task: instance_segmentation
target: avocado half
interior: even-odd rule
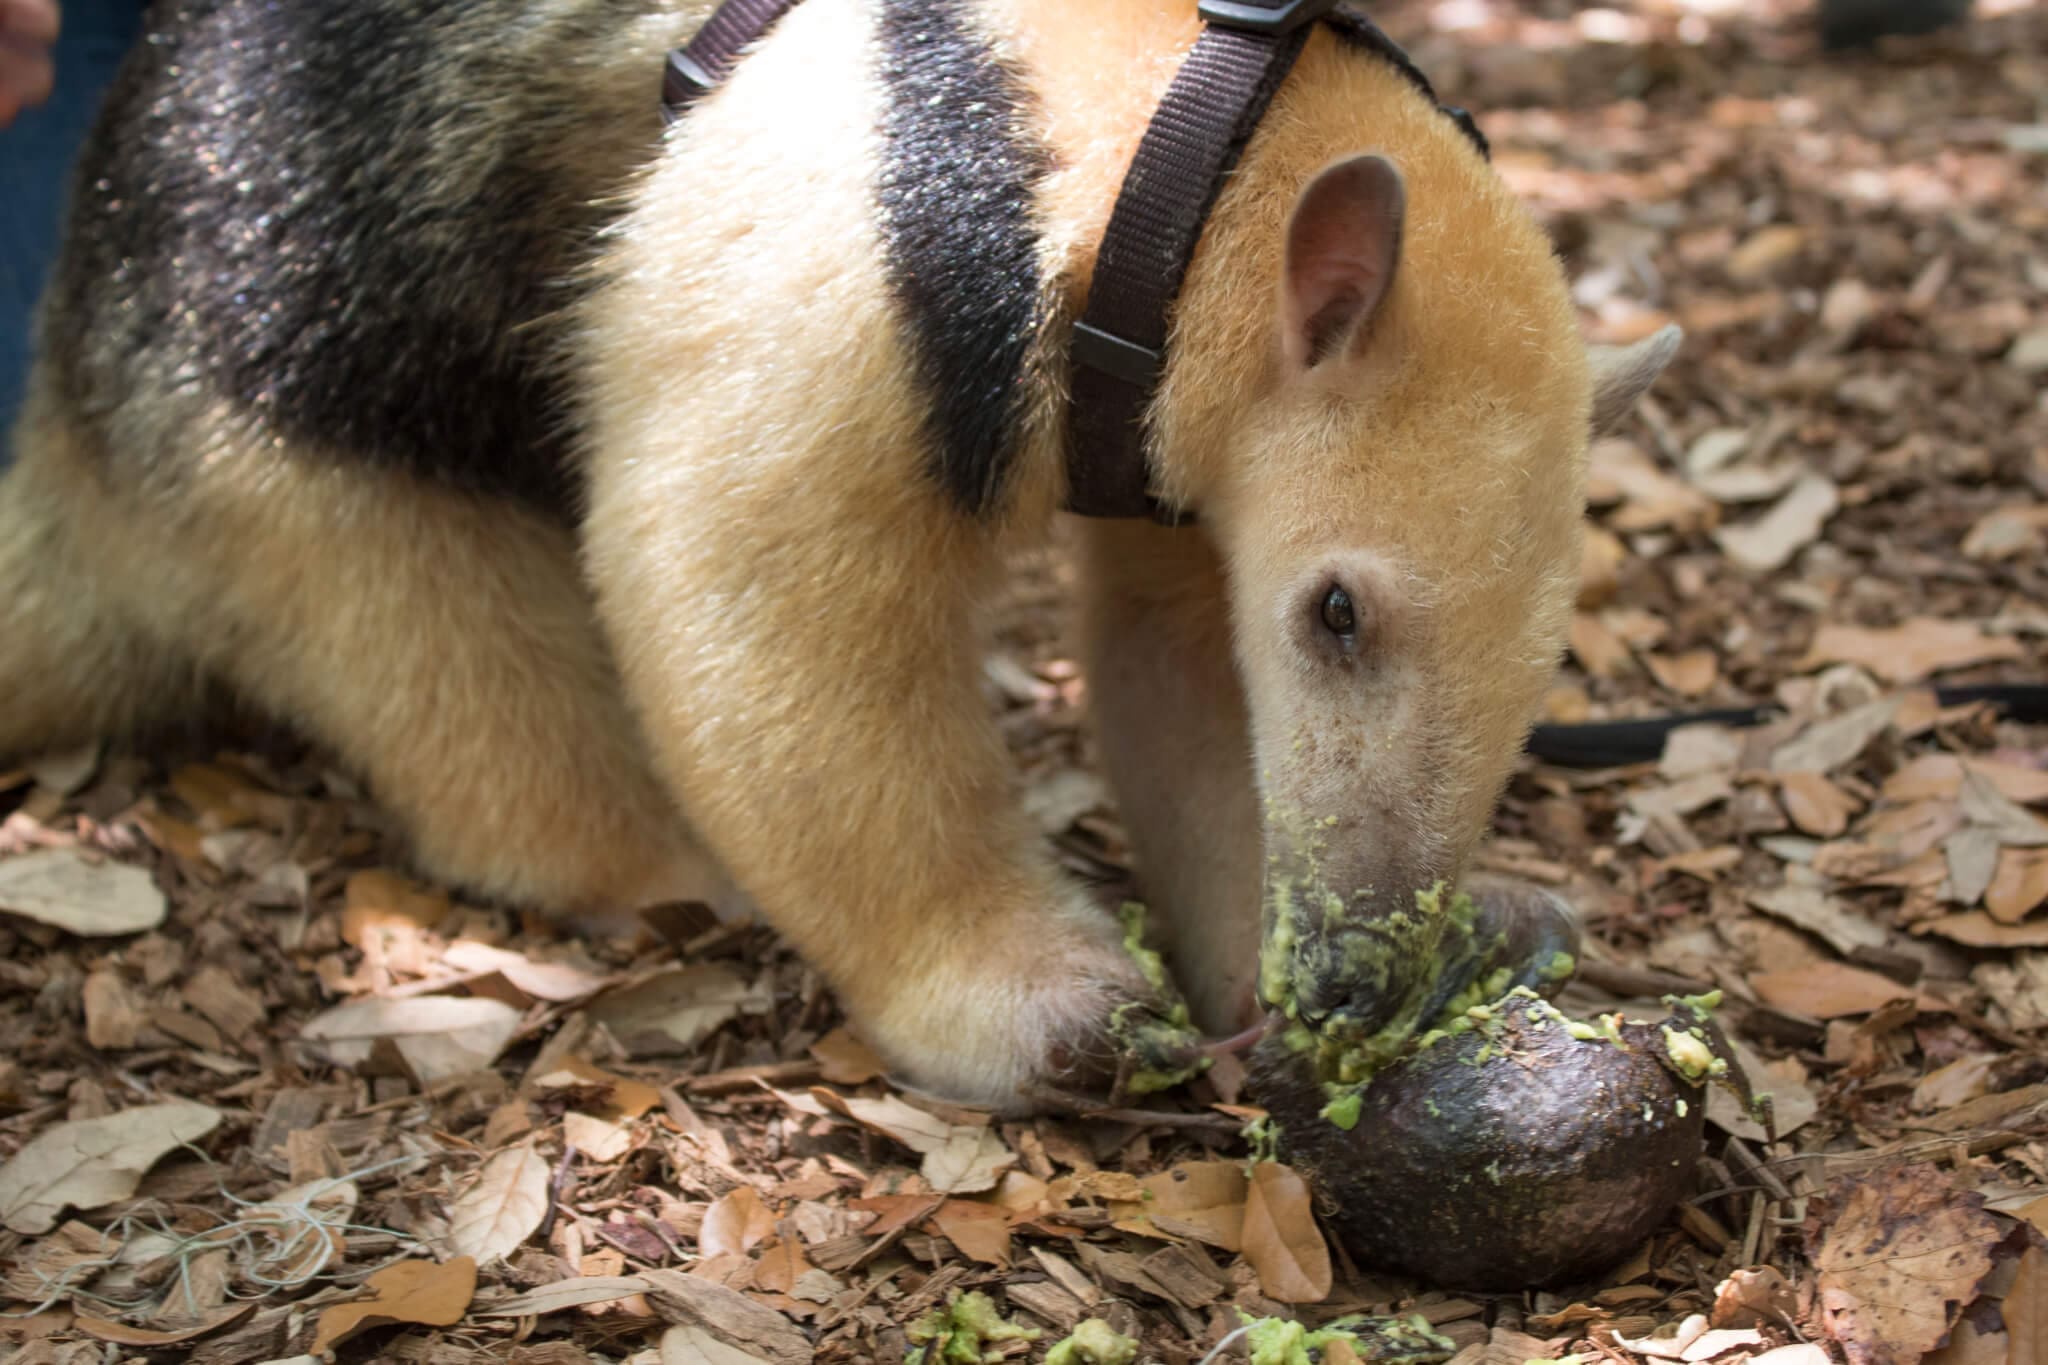
[[[1253,1091],[1268,1108],[1280,1157],[1306,1174],[1333,1230],[1356,1259],[1456,1289],[1499,1290],[1554,1286],[1588,1277],[1636,1249],[1689,1189],[1704,1139],[1704,1080],[1719,1058],[1712,1043],[1698,1048],[1702,1011],[1681,1003],[1660,1023],[1624,1022],[1612,1015],[1595,1027],[1571,1021],[1534,993],[1525,990],[1469,1012],[1474,1027],[1437,1037],[1377,1071],[1358,1093],[1356,1121],[1347,1129],[1330,1120],[1329,1092],[1298,1053],[1268,1037],[1253,1055]]]

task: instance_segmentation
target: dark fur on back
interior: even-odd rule
[[[1024,371],[1038,318],[1038,235],[1032,201],[1048,160],[1024,126],[1024,92],[969,27],[963,0],[884,0],[880,36],[886,136],[880,190],[884,243],[892,286],[906,319],[922,383],[932,408],[938,479],[965,508],[982,513],[998,502],[1015,452],[1024,391]]]
[[[244,0],[158,0],[144,42],[118,77],[78,170],[68,245],[44,306],[44,342],[60,398],[117,458],[148,458],[131,423],[114,422],[142,374],[165,388],[228,399],[286,441],[565,511],[571,500],[570,413],[555,366],[558,312],[573,300],[567,280],[610,211],[600,203],[657,141],[658,48],[622,37],[653,5],[587,0],[351,0],[341,4],[248,3]]]

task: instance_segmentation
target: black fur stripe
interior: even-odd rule
[[[885,150],[878,185],[885,256],[894,293],[910,333],[917,367],[930,406],[936,475],[965,508],[978,513],[993,509],[1001,496],[1018,444],[1024,372],[1039,314],[1038,240],[1032,204],[1047,158],[1026,127],[1023,92],[1014,74],[1000,65],[968,23],[969,0],[883,0],[881,23]]]

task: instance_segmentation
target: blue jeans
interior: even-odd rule
[[[33,307],[56,251],[72,161],[92,123],[105,88],[140,29],[144,0],[65,0],[57,49],[55,90],[48,104],[25,112],[0,135],[0,464],[9,457],[5,436],[18,410],[29,365]]]

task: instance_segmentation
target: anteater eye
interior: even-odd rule
[[[1353,603],[1348,593],[1341,587],[1333,587],[1328,590],[1321,604],[1321,621],[1326,628],[1341,639],[1349,640],[1356,632],[1356,618]]]

